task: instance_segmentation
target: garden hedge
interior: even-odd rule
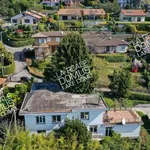
[[[34,43],[34,39],[32,38],[13,38],[9,37],[6,33],[3,33],[3,43],[4,43],[10,46],[15,47],[19,47],[28,45],[32,45]]]
[[[127,59],[127,55],[125,54],[96,54],[96,56],[102,58],[106,59],[106,61],[111,62],[125,62]]]
[[[150,101],[150,94],[140,93],[135,92],[131,92],[129,98],[132,99],[146,101]]]
[[[7,66],[4,66],[3,71],[4,69],[4,75],[8,75],[13,73],[15,70],[15,63],[13,61],[13,63]],[[0,73],[2,76],[2,71],[1,73],[2,69],[1,67],[0,69]]]

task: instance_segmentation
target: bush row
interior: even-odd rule
[[[141,100],[146,101],[150,101],[150,94],[140,93],[135,92],[131,92],[130,96],[129,97],[130,99]]]
[[[124,62],[128,59],[127,58],[126,54],[98,54],[95,56],[106,59],[108,62]]]
[[[4,33],[3,36],[3,43],[4,43],[10,46],[15,47],[19,47],[28,45],[32,45],[34,43],[34,39],[32,38],[27,38],[23,39],[17,38],[12,38],[6,35],[8,34]]]

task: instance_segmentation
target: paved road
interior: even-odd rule
[[[8,51],[12,53],[14,53],[14,59],[16,68],[15,72],[11,77],[11,81],[20,81],[20,77],[24,76],[30,78],[32,77],[31,73],[30,75],[26,68],[26,61],[25,63],[22,59],[23,51],[26,49],[32,49],[32,46],[31,45],[23,47],[18,47],[16,48],[5,45],[4,45],[7,50]],[[37,80],[39,81],[37,82],[41,82],[43,80],[35,78]]]
[[[138,104],[140,105],[135,105],[137,106],[133,107],[134,110],[143,112],[144,114],[148,115],[149,119],[150,117],[150,104]]]
[[[8,52],[15,53],[16,52],[20,52],[24,49],[26,48],[29,49],[27,48],[32,49],[32,46],[31,45],[22,47],[12,47],[5,45],[4,45]]]
[[[15,66],[16,68],[15,73],[11,76],[11,80],[14,81],[19,81],[20,79],[20,77],[24,76],[30,78],[33,76],[31,75],[30,75],[26,68],[26,64],[23,60],[22,62],[22,56],[21,58],[22,52],[18,50],[18,51],[14,53]]]

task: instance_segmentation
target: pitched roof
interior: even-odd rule
[[[40,19],[45,16],[47,16],[39,12],[33,11],[35,10],[31,10],[29,11],[24,12],[24,14],[29,15],[38,19]]]
[[[107,124],[114,124],[118,123],[116,124],[120,123],[118,124],[122,123],[122,122],[124,118],[125,123],[142,123],[140,116],[134,111],[130,110],[111,110],[107,111],[104,115],[104,123]]]
[[[106,14],[104,10],[105,9],[83,9],[83,15],[105,15]]]
[[[32,35],[33,38],[44,37],[57,37],[55,36],[60,37],[66,36],[65,35],[65,33],[61,31],[51,31],[47,32],[40,32]]]
[[[32,10],[27,10],[29,11],[26,11],[22,13],[16,15],[10,18],[13,18],[11,19],[16,18],[22,18],[26,16],[27,15],[31,16],[35,18],[40,19],[44,16],[46,16],[46,15],[36,11]]]
[[[59,15],[74,15],[78,16],[87,15],[105,15],[106,14],[104,10],[105,9],[60,9],[58,12]]]
[[[128,45],[128,43],[123,40],[118,39],[114,38],[109,38],[111,39],[106,39],[98,40],[98,39],[94,42],[94,46],[95,45],[99,47],[112,46],[126,45]]]
[[[81,16],[81,9],[59,9],[58,14],[59,15],[70,15]]]
[[[142,10],[127,10],[121,9],[121,13],[123,13],[123,15],[128,16],[146,16],[146,13]]]
[[[42,90],[31,91],[31,92],[26,94],[25,98],[21,107],[20,114],[21,115],[25,114],[38,113],[42,113],[61,112],[70,112],[74,109],[87,109],[85,108],[97,109],[101,108],[102,109],[106,109],[106,106],[102,98],[98,97],[100,96],[96,94],[73,94],[60,91],[55,93],[45,89],[45,90],[40,89]]]
[[[4,83],[7,79],[5,78],[0,78],[0,85]]]

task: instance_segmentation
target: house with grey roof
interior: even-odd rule
[[[109,110],[103,99],[101,95],[97,94],[77,94],[67,93],[62,91],[58,92],[53,92],[47,89],[42,89],[36,90],[35,89],[30,91],[32,92],[27,93],[22,104],[19,114],[20,116],[24,116],[25,126],[26,130],[30,130],[32,134],[33,133],[38,133],[45,132],[46,134],[53,130],[56,130],[65,125],[65,121],[68,117],[68,119],[74,119],[78,118],[80,120],[86,125],[88,129],[92,134],[93,139],[100,140],[102,137],[111,135],[112,131],[120,133],[122,137],[132,137],[136,138],[139,137],[140,130],[142,122],[140,118],[137,113],[130,110]]]
[[[93,49],[91,50],[95,53],[126,53],[127,51],[127,49],[129,44],[125,41],[120,39],[114,38],[113,39],[110,35],[110,37],[105,37],[102,39],[103,38],[98,38],[86,39],[85,37],[85,40],[90,49]]]

